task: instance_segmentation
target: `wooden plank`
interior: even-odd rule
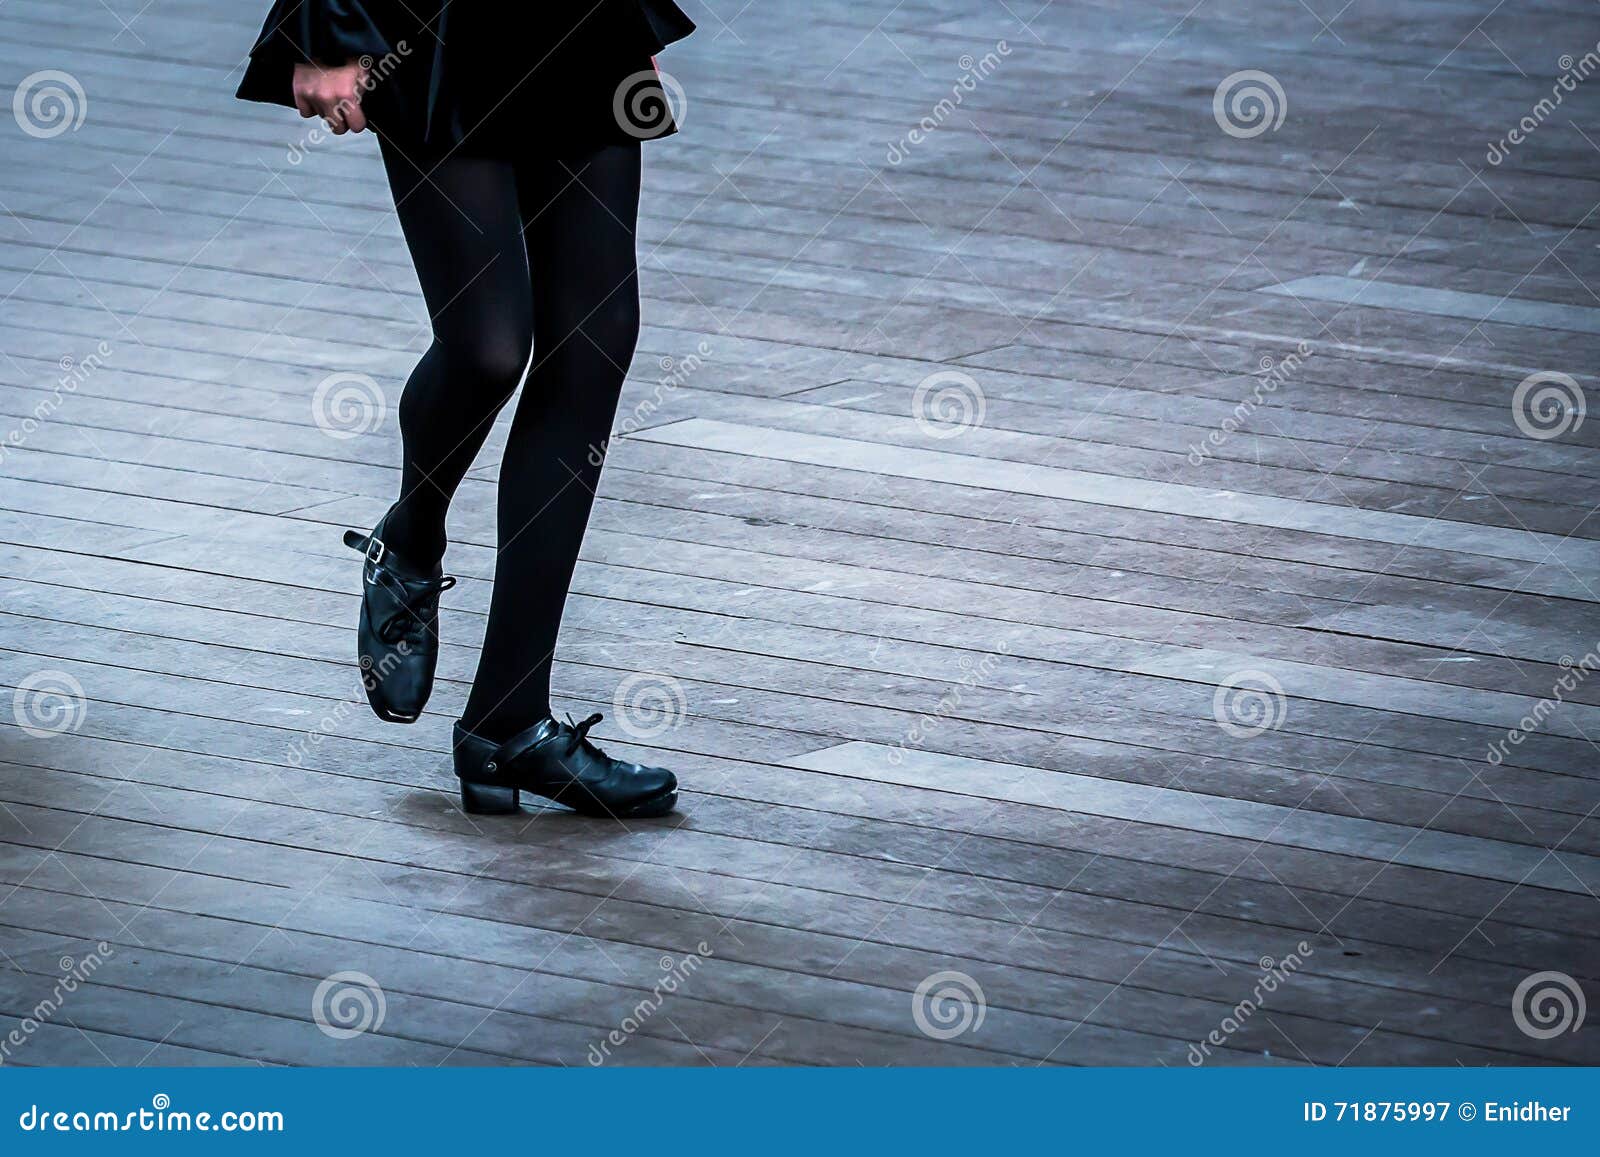
[[[1219,520],[1344,535],[1403,545],[1421,545],[1559,565],[1592,572],[1600,562],[1600,545],[1586,541],[1491,527],[1470,527],[1461,523],[1230,492],[1206,492],[1197,487],[1119,478],[1046,466],[974,458],[948,451],[884,446],[852,439],[774,430],[704,419],[688,419],[640,431],[634,436],[646,441],[882,473],[977,486],[991,490],[1167,512]]]
[[[1367,281],[1331,275],[1316,275],[1262,288],[1262,292],[1372,308],[1395,309],[1432,315],[1524,326],[1569,330],[1600,335],[1600,309],[1554,302],[1539,302],[1499,295]]]
[[[851,773],[970,793],[980,789],[984,794],[1118,819],[1130,819],[1349,854],[1355,852],[1422,867],[1587,893],[1600,881],[1600,858],[1553,849],[1534,848],[1317,813],[1206,795],[1187,790],[1118,784],[1099,778],[916,750],[905,751],[871,744],[851,743],[820,749],[790,761],[797,767],[834,772],[846,769]]]

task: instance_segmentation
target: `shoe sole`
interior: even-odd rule
[[[520,811],[520,794],[523,789],[494,785],[489,785],[460,780],[462,809],[469,814],[496,815],[514,814]],[[565,801],[530,791],[529,795],[538,795],[569,808],[577,814],[592,818],[617,820],[655,818],[666,815],[673,811],[678,801],[678,790],[674,788],[660,795],[643,800],[619,811],[603,809],[574,807]]]
[[[380,692],[367,685],[366,679],[362,679],[363,687],[370,708],[381,721],[399,724],[413,724],[421,718],[421,712],[408,715],[396,712],[382,701]]]
[[[381,721],[398,724],[414,724],[421,718],[421,714],[406,715],[398,713],[380,703],[370,692],[367,697],[370,706],[373,712]]]

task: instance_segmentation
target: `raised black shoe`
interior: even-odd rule
[[[386,544],[382,536],[387,514],[368,535],[354,530],[345,531],[343,543],[364,553],[361,612],[358,627],[358,654],[362,681],[370,706],[380,718],[390,722],[413,723],[419,718],[432,690],[439,645],[437,629],[439,596],[455,585],[455,577],[443,575],[437,566],[429,573],[409,563]]]
[[[576,724],[548,718],[499,745],[464,728],[458,721],[454,730],[454,766],[461,785],[463,809],[476,814],[506,814],[518,810],[520,792],[527,792],[558,802],[584,815],[617,819],[657,817],[672,811],[677,801],[677,778],[668,770],[617,760],[605,754],[588,739],[588,730],[603,717],[597,713]]]

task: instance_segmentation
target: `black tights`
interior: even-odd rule
[[[498,494],[498,554],[486,636],[464,718],[466,727],[500,740],[550,714],[550,670],[562,610],[588,518],[616,405],[639,330],[635,236],[641,155],[637,143],[604,146],[589,154],[513,162],[455,155],[435,167],[415,165],[389,143],[382,150],[400,218],[432,320],[433,341],[408,381],[398,407],[404,451],[401,495],[385,526],[390,542],[401,555],[430,566],[444,554],[447,505],[532,358],[504,452]]]

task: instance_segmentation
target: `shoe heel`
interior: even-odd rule
[[[461,797],[463,810],[470,814],[501,815],[519,811],[519,789],[512,787],[494,786],[473,783],[463,780],[461,784]]]

